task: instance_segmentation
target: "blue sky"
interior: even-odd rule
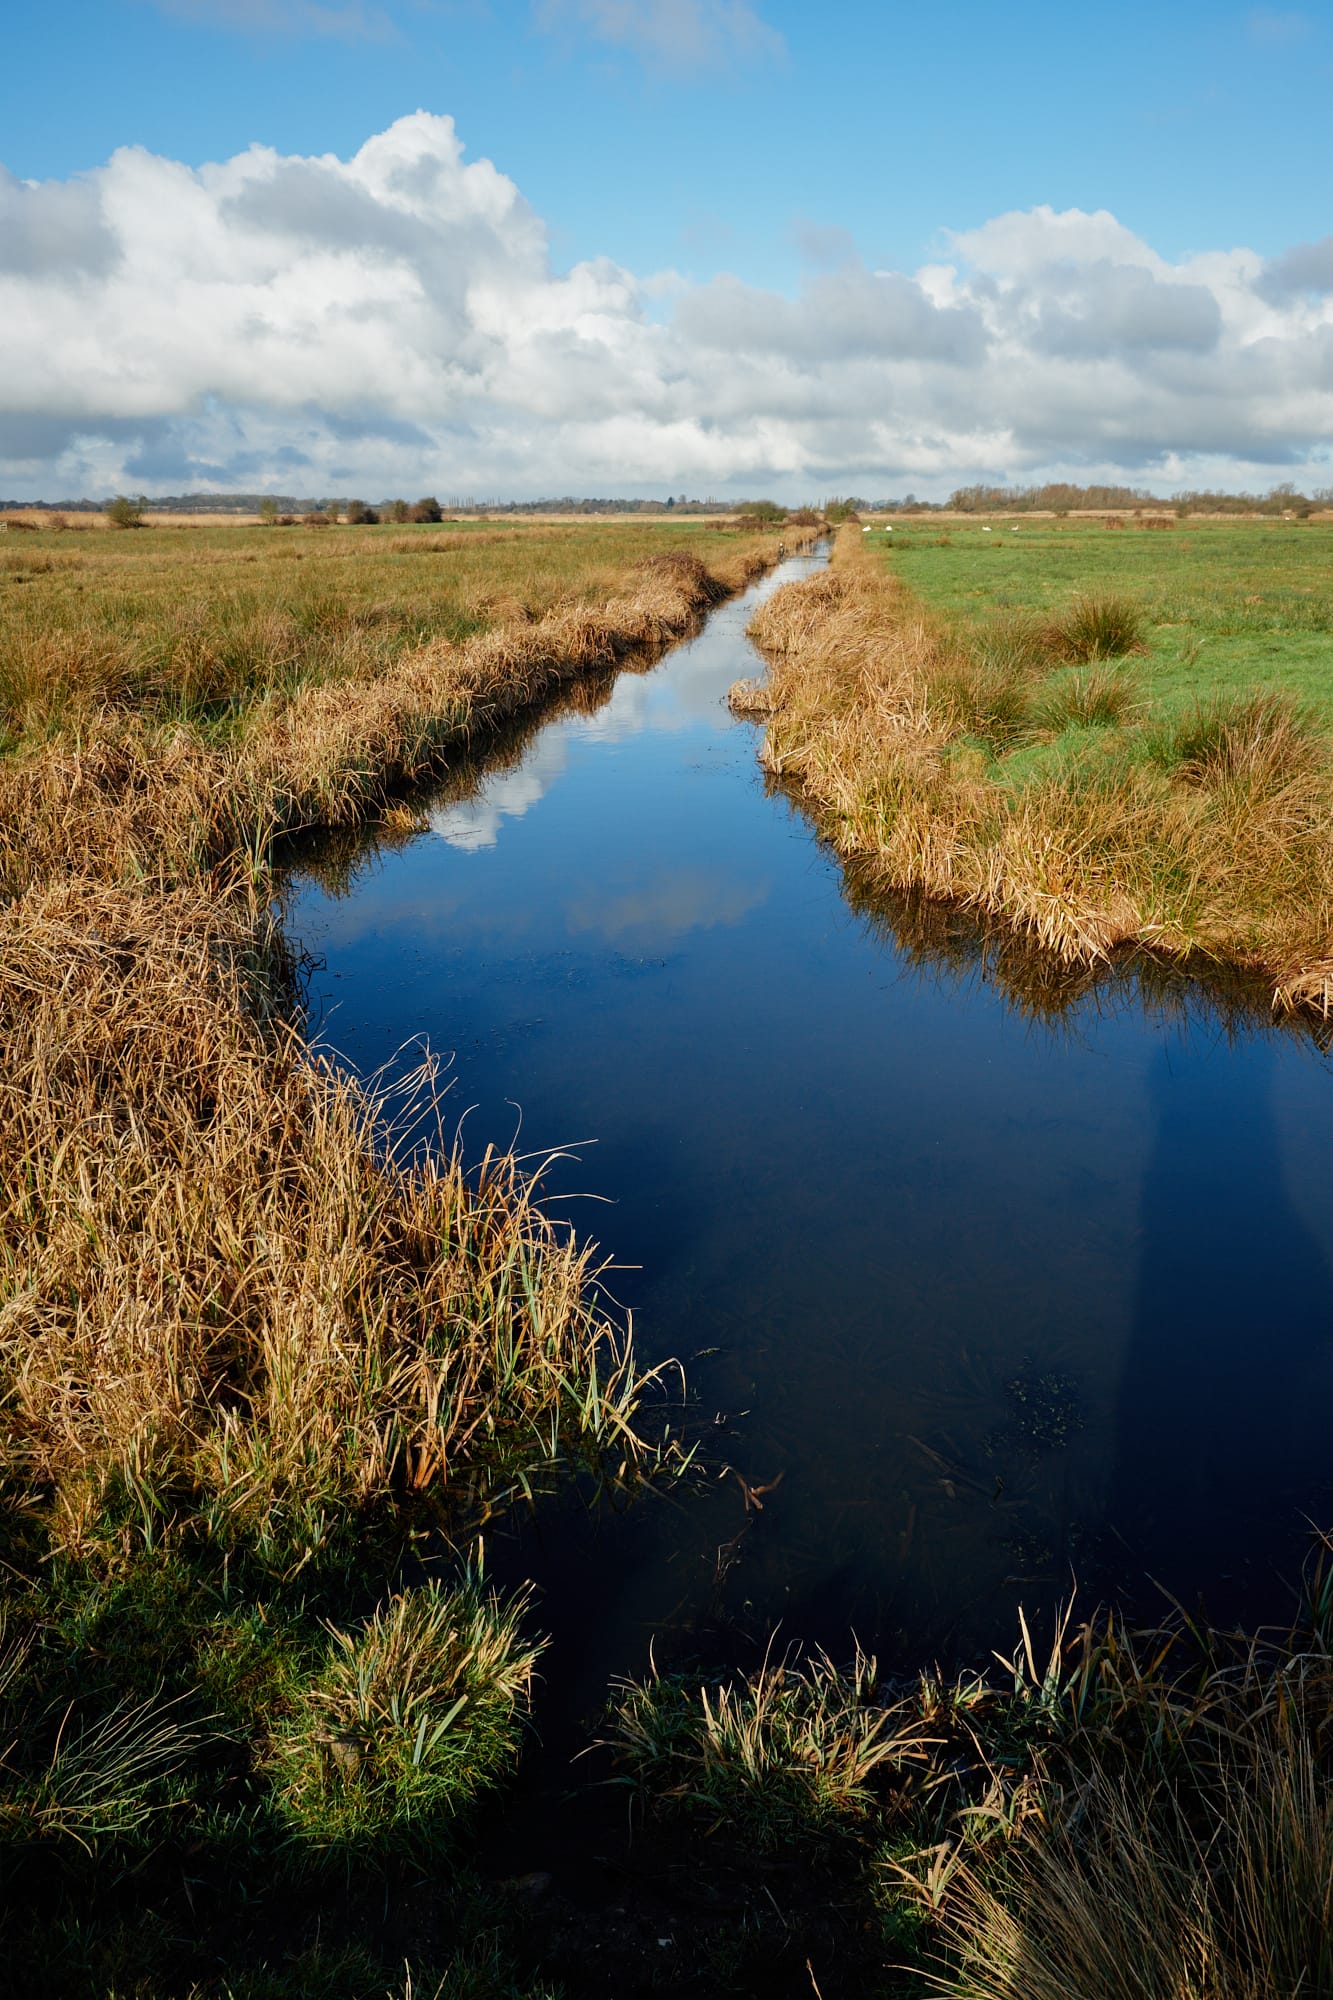
[[[1261,480],[1263,465],[1324,465],[1329,444],[1322,265],[1282,330],[1222,294],[1238,279],[1199,261],[1244,251],[1276,268],[1292,246],[1322,246],[1333,230],[1333,11],[1238,8],[847,4],[832,12],[769,0],[68,0],[60,9],[12,9],[0,82],[0,269],[6,227],[25,243],[16,323],[47,349],[30,245],[40,238],[45,292],[70,213],[86,197],[113,219],[119,269],[153,284],[142,305],[169,350],[170,270],[153,262],[153,197],[129,211],[106,165],[118,148],[137,147],[183,170],[232,161],[259,145],[270,159],[351,159],[417,109],[454,122],[464,164],[490,159],[541,225],[548,276],[606,262],[634,280],[618,308],[637,322],[686,330],[649,359],[624,329],[607,336],[607,296],[557,314],[560,337],[584,350],[605,336],[640,394],[580,441],[560,426],[559,384],[440,353],[441,381],[428,384],[432,346],[450,327],[418,323],[420,424],[397,393],[374,449],[315,448],[313,418],[284,461],[320,479],[428,470],[435,452],[493,485],[538,485],[561,469],[625,489],[749,485],[761,474],[794,492],[846,473],[926,489],[972,473],[1118,465],[1153,484],[1191,473]],[[930,340],[902,341],[900,279],[959,261],[957,244],[1011,213],[1111,214],[1141,251],[1063,237],[1057,262],[1099,267],[1080,305],[1038,294],[1049,255],[1030,245],[1019,270],[973,269],[967,299],[934,286],[934,306],[990,314],[986,288],[1023,286],[1023,324],[1059,313],[1117,322],[1101,267],[1152,272],[1156,283],[1221,285],[1222,347],[1174,328],[1155,344],[1131,311],[1122,366],[1133,372],[1145,354],[1230,353],[1203,418],[1195,379],[1190,421],[1167,420],[1172,366],[1144,378],[1142,424],[1034,423],[1028,403],[990,422],[948,383],[927,382]],[[68,353],[63,389],[47,351],[9,391],[13,439],[0,428],[0,489],[65,476],[134,478],[133,465],[251,477],[278,470],[283,411],[307,405],[235,370],[169,368],[161,405],[107,361],[115,340],[93,368]],[[761,329],[775,293],[820,315],[875,316],[873,301],[829,292],[829,275],[852,270],[889,277],[886,344],[858,334],[836,381],[794,322],[775,363]],[[734,385],[691,442],[665,391],[702,356],[679,346],[703,322],[737,360]],[[345,392],[326,368],[318,408],[344,433],[380,421],[363,364],[354,359]],[[69,297],[121,327],[127,301],[78,271]],[[726,282],[737,328],[760,331],[744,354],[719,331],[716,280]],[[527,246],[524,309],[548,327],[557,294],[538,300]],[[1260,380],[1256,341],[1303,342]],[[379,279],[356,307],[370,254],[363,242],[352,310],[385,312]],[[1228,437],[1220,405],[1249,394],[1252,417]],[[1303,385],[1312,400],[1308,442],[1287,407]],[[987,339],[992,359],[1019,335],[1014,314]],[[422,283],[419,251],[404,247],[389,216],[391,247]],[[730,421],[742,446],[730,461],[715,436]],[[893,415],[870,446],[856,437],[887,408]],[[1078,366],[1111,366],[1084,341]],[[811,417],[799,436],[802,379]]]

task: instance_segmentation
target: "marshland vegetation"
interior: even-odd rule
[[[1333,525],[1318,521],[1171,524],[1165,535],[1131,519],[1113,536],[1103,524],[1024,520],[864,532],[859,524],[842,528],[831,573],[771,599],[752,630],[773,661],[764,761],[771,772],[795,784],[841,855],[858,858],[884,886],[945,899],[1015,925],[1068,964],[1093,962],[1118,946],[1142,946],[1181,960],[1195,954],[1262,972],[1280,1006],[1333,1007],[1333,591],[1329,583]]]
[[[672,1456],[657,1445],[627,1333],[599,1299],[593,1255],[547,1221],[514,1159],[491,1155],[469,1174],[444,1136],[430,1068],[392,1098],[357,1081],[303,1037],[298,970],[274,914],[274,844],[287,833],[393,813],[395,792],[549,690],[686,633],[705,608],[771,561],[776,535],[630,524],[504,530],[198,529],[78,538],[41,531],[0,547],[0,1206],[0,1462],[5,1580],[0,1629],[0,1812],[8,1989],[107,1994],[378,1992],[403,1966],[360,1958],[332,1914],[377,1870],[456,1853],[455,1828],[518,1753],[540,1634],[524,1601],[492,1591],[467,1554],[487,1517],[571,1469],[625,1487]],[[447,1862],[434,1933],[458,1995],[513,1991],[465,1872]],[[303,1915],[282,1914],[260,1894],[261,1874]]]
[[[274,843],[286,829],[327,827],[338,893],[358,828],[398,866],[456,855],[446,841],[408,841],[421,801],[393,781],[457,758],[526,692],[565,686],[592,741],[612,742],[662,681],[620,680],[625,705],[596,736],[615,658],[641,636],[649,651],[765,556],[777,538],[695,531],[667,542],[709,569],[616,539],[542,610],[547,570],[576,557],[531,535],[510,604],[467,602],[481,628],[419,645],[407,626],[385,653],[307,654],[207,701],[167,687],[179,655],[121,661],[124,680],[22,711],[0,773],[6,832],[4,1366],[7,1587],[0,1817],[13,1990],[200,2000],[374,2000],[411,1991],[464,2000],[545,1993],[544,1961],[579,1991],[1014,1994],[1057,1990],[1074,1963],[1093,1997],[1110,1949],[1156,2000],[1259,2000],[1311,1946],[1326,1869],[1328,1588],[1316,1563],[1297,1626],[1276,1645],[1234,1643],[1195,1620],[1150,1640],[1104,1618],[1023,1648],[1000,1674],[885,1672],[844,1638],[848,1593],[885,1550],[894,1594],[919,1556],[983,1589],[970,1539],[1040,1592],[1040,1479],[1078,1495],[1068,1462],[1104,1416],[1087,1375],[1123,1329],[1097,1317],[1124,1247],[1113,1215],[1106,1250],[1087,1225],[1123,1194],[1119,1154],[1060,1233],[1016,1165],[1012,1137],[1035,1073],[1058,1123],[1060,1081],[1045,1068],[969,1091],[940,1234],[914,1225],[966,1058],[920,1004],[886,1024],[880,949],[818,883],[779,802],[739,881],[690,872],[635,956],[612,948],[665,823],[689,862],[733,851],[759,796],[734,739],[726,782],[704,748],[727,680],[700,674],[654,736],[690,775],[664,801],[618,743],[582,849],[526,808],[499,848],[552,845],[642,1042],[620,1041],[602,991],[554,972],[613,1097],[669,1169],[666,1231],[718,1210],[723,1256],[696,1240],[664,1336],[727,1340],[725,1406],[757,1405],[728,1451],[739,1474],[694,1493],[670,1526],[669,1606],[701,1554],[709,1598],[764,1659],[752,1675],[683,1671],[679,1625],[660,1648],[671,1670],[621,1685],[584,1773],[626,1781],[642,1842],[664,1842],[663,1889],[625,1869],[582,1924],[524,1880],[485,1894],[464,1863],[479,1808],[547,1719],[532,1690],[561,1669],[541,1634],[568,1614],[495,1579],[506,1502],[572,1479],[628,1487],[678,1465],[590,1253],[552,1225],[511,1158],[456,1160],[430,1072],[379,1092],[345,1074],[302,1036],[300,972],[275,917]],[[347,564],[358,529],[236,530],[182,547]],[[968,953],[935,905],[866,903],[905,960]],[[1275,1195],[1262,1285],[1283,1324],[1307,1325],[1304,1264]],[[823,1026],[795,1176],[803,1226],[776,1199],[811,1002]],[[835,1582],[831,1654],[786,1652],[812,1571]],[[1188,1965],[1130,1958],[1166,1897],[1192,1914]],[[555,939],[548,874],[512,890],[528,953]],[[1264,1357],[1276,1389],[1318,1415],[1297,1341]],[[1065,626],[1064,646],[1120,646],[1129,628],[1099,611]],[[1073,1362],[1044,1356],[1045,1313],[1092,1328]],[[609,1616],[616,1589],[604,1540],[579,1603]],[[805,927],[771,939],[750,873],[778,911],[804,897]],[[1078,962],[1031,1002],[1054,1013],[1088,976]],[[505,976],[504,907],[490,906],[481,951]],[[1022,1434],[1015,1393],[1035,1382],[1057,1397]],[[1295,1441],[1265,1436],[1245,1460],[1256,1483]],[[766,1650],[758,1623],[792,1583],[791,1621]],[[998,1123],[995,1171],[1016,1199],[988,1206],[987,1119]],[[1209,1323],[1211,1376],[1227,1379],[1231,1332]],[[137,564],[157,531],[97,540]],[[397,984],[382,935],[367,954],[375,987]],[[671,925],[698,920],[708,951],[679,952]],[[364,535],[365,563],[394,563],[383,526]],[[468,912],[453,894],[436,897],[456,944]],[[681,1178],[693,1154],[713,1154],[714,1180]],[[768,1421],[790,1375],[789,1435]],[[1066,1286],[1053,1232],[1077,1241]],[[1043,1307],[1018,1268],[1042,1261]],[[538,1088],[526,1043],[521,1094]]]
[[[1105,1612],[1076,1625],[1069,1605],[1042,1646],[1022,1620],[1013,1654],[985,1673],[893,1679],[858,1649],[846,1665],[775,1648],[750,1675],[717,1680],[666,1674],[623,1684],[609,1708],[605,1747],[645,1816],[679,1820],[713,1845],[715,1869],[739,1873],[754,1853],[779,1857],[796,1955],[813,1945],[821,1981],[836,1976],[839,1991],[875,1991],[949,2000],[1271,2000],[1333,1986],[1333,1750],[1327,1725],[1333,1688],[1329,1544],[1317,1537],[1291,1628],[1243,1639],[1177,1614],[1161,1628],[1133,1632]],[[829,1936],[828,1907],[843,1912],[842,1935]]]

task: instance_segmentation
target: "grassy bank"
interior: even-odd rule
[[[815,1992],[901,1994],[925,2000],[1253,2000],[1328,1991],[1333,1978],[1333,1745],[1327,1720],[1333,1684],[1327,1543],[1318,1543],[1292,1629],[1245,1641],[1177,1619],[1158,1631],[1132,1633],[1104,1615],[1076,1629],[1068,1614],[1040,1646],[1024,1625],[1013,1658],[986,1674],[887,1683],[863,1654],[844,1667],[791,1651],[725,1683],[664,1676],[624,1686],[611,1712],[606,1744],[647,1820],[676,1819],[709,1854],[712,1880],[740,1884],[760,1854],[771,1858],[784,1906],[714,1939],[712,1952],[803,1962]]]
[[[312,685],[377,679],[410,656],[500,630],[525,630],[553,613],[602,611],[643,563],[665,553],[692,554],[736,582],[763,538],[689,522],[676,527],[600,522],[534,526],[451,522],[436,526],[291,528],[205,527],[71,534],[51,530],[0,538],[0,739],[9,744],[119,713],[197,727],[212,740],[250,733],[264,722],[260,704],[286,701]]]
[[[937,537],[843,529],[830,573],[771,598],[752,628],[774,665],[758,702],[770,719],[762,755],[771,772],[797,785],[837,849],[885,886],[959,903],[1017,927],[1068,964],[1091,963],[1118,946],[1139,945],[1178,959],[1197,953],[1261,972],[1281,1006],[1333,1006],[1333,610],[1325,563],[1333,532],[1321,524],[1257,523],[1177,532],[1024,524],[1017,535],[998,522],[989,533],[972,524]]]
[[[417,1980],[459,1996],[520,1991],[461,1859],[459,1827],[519,1754],[540,1637],[526,1603],[496,1598],[464,1559],[488,1514],[570,1472],[627,1486],[663,1463],[628,1340],[600,1306],[591,1254],[548,1225],[512,1160],[489,1158],[469,1174],[443,1143],[431,1077],[386,1103],[305,1044],[291,956],[274,918],[273,842],[300,827],[353,826],[542,694],[673,639],[773,557],[777,537],[618,526],[549,530],[193,530],[72,538],[44,532],[0,550],[0,885],[0,1243],[0,1468],[5,1579],[0,1636],[0,1848],[9,1990],[120,1995],[348,1995],[403,1990],[403,1954],[373,1916],[406,1870],[438,1874]]]

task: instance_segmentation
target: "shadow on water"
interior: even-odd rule
[[[1181,1091],[1181,1069],[1199,1057],[1188,1044],[1157,1050],[1148,1076],[1154,1139],[1143,1183],[1135,1313],[1118,1389],[1115,1460],[1107,1504],[1127,1547],[1144,1569],[1215,1620],[1243,1619],[1254,1606],[1270,1604],[1275,1571],[1295,1583],[1290,1524],[1313,1507],[1326,1525],[1333,1502],[1328,1424],[1333,1397],[1333,1289],[1329,1256],[1293,1203],[1271,1101],[1274,1083],[1270,1049],[1252,1038],[1230,1051],[1225,1096]]]
[[[685,1360],[709,1476],[617,1517],[567,1499],[490,1531],[494,1574],[537,1579],[549,1633],[542,1737],[556,1767],[576,1743],[614,1675],[673,1660],[754,1660],[775,1631],[845,1651],[849,1627],[894,1663],[981,1658],[1012,1639],[1017,1604],[1048,1611],[1077,1574],[1082,1594],[1160,1608],[1149,1578],[1223,1616],[1280,1616],[1309,1516],[1328,1509],[1328,1305],[1333,1229],[1325,1166],[1333,1083],[1320,1028],[1273,1021],[1261,987],[1212,967],[1170,968],[1142,955],[1076,974],[953,911],[894,894],[824,852],[795,801],[761,780],[751,728],[726,714],[726,686],[758,665],[743,625],[769,581],[656,666],[586,683],[508,730],[382,830],[305,847],[286,894],[291,932],[320,955],[309,998],[327,1039],[368,1074],[419,1036],[450,1056],[466,1147],[510,1140],[521,1105],[524,1147],[596,1139],[547,1173],[550,1204],[617,1254],[613,1283],[648,1362],[673,1353]]]

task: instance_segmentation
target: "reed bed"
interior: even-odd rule
[[[964,632],[929,612],[865,551],[859,532],[842,532],[829,573],[776,593],[757,614],[751,632],[770,657],[770,718],[760,756],[773,777],[794,786],[836,849],[893,890],[921,892],[1008,922],[1070,966],[1098,962],[1118,946],[1136,945],[1179,959],[1197,953],[1263,973],[1278,1007],[1333,1011],[1333,785],[1326,724],[1282,694],[1223,696],[1156,724],[1139,694],[1134,655],[1143,645],[1141,619],[1120,599],[1082,600],[1055,617],[1008,613]]]

